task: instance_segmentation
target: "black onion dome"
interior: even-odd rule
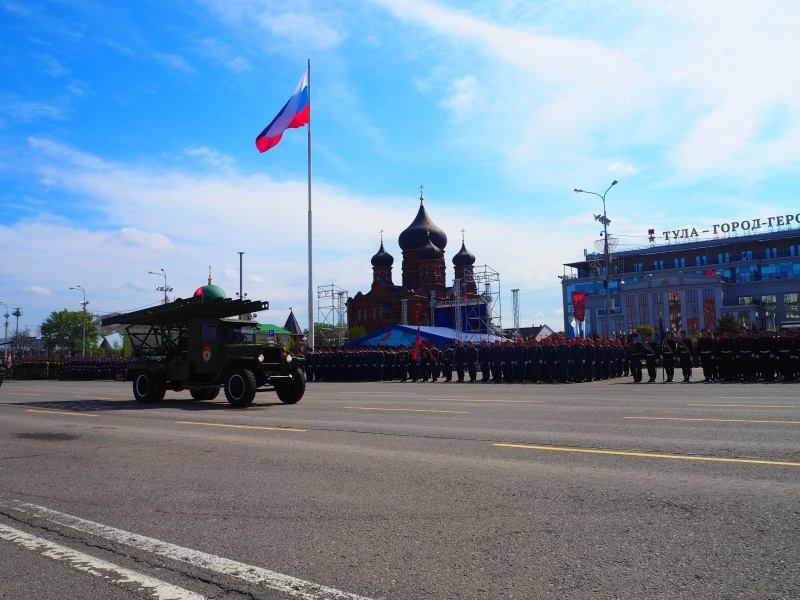
[[[474,265],[476,258],[473,254],[466,249],[463,240],[462,242],[462,246],[459,252],[453,256],[452,261],[453,265],[458,266],[470,266]]]
[[[434,244],[432,240],[428,236],[427,242],[420,248],[418,250],[417,256],[419,260],[440,259],[442,255],[442,250]]]
[[[445,232],[433,223],[425,210],[422,197],[421,196],[419,210],[413,222],[399,235],[399,245],[402,251],[412,250],[423,247],[430,241],[437,247],[442,250],[446,247],[447,239]]]
[[[383,245],[382,241],[379,251],[372,257],[371,261],[372,267],[390,267],[393,265],[394,259],[391,255],[386,252]]]

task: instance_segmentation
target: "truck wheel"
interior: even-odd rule
[[[306,387],[306,378],[303,369],[293,369],[291,373],[293,379],[275,386],[276,393],[278,397],[283,403],[290,404],[296,403],[303,397]]]
[[[198,389],[190,390],[190,393],[193,399],[198,401],[209,400],[215,399],[219,393],[219,388],[206,388],[202,389]]]
[[[133,382],[133,393],[137,402],[142,403],[157,403],[162,401],[166,392],[166,383],[163,378],[147,371],[139,371],[135,376]]]
[[[225,394],[229,403],[235,407],[245,407],[251,404],[254,398],[257,387],[255,376],[253,372],[246,368],[239,366],[232,369],[229,374],[225,386]]]

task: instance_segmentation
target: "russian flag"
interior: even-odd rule
[[[286,129],[291,128],[298,128],[308,124],[310,119],[310,111],[308,81],[308,70],[306,70],[292,96],[274,119],[256,138],[255,143],[258,150],[262,153],[277,145]]]

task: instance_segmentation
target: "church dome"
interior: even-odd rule
[[[419,248],[417,256],[419,260],[440,259],[442,256],[442,250],[433,243],[433,242],[429,235],[426,244]]]
[[[459,252],[453,256],[452,261],[453,265],[458,266],[470,266],[474,265],[476,258],[474,255],[465,248],[465,244],[462,240],[462,246]]]
[[[390,267],[393,265],[394,259],[391,255],[386,252],[383,245],[382,241],[379,251],[372,257],[371,261],[372,267]]]
[[[399,236],[399,247],[404,251],[420,248],[432,242],[434,246],[441,250],[445,249],[447,242],[447,237],[444,231],[434,224],[430,219],[424,207],[424,198],[420,195],[420,208],[414,220]]]
[[[197,288],[194,293],[194,297],[201,297],[205,299],[227,298],[227,295],[223,289],[218,286],[212,284],[212,280],[209,272],[208,284]]]

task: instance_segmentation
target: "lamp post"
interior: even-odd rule
[[[70,290],[81,290],[83,294],[83,300],[80,304],[82,305],[83,311],[83,318],[82,341],[82,358],[85,358],[85,354],[86,322],[86,307],[89,302],[86,299],[86,293],[84,288],[83,288],[79,284],[74,287],[70,287]]]
[[[14,312],[13,310],[12,315],[16,317],[15,347],[14,362],[15,364],[19,359],[19,349],[20,345],[19,340],[19,317],[23,315],[21,307],[15,307]]]
[[[3,345],[4,351],[4,363],[2,364],[7,364],[8,360],[8,328],[9,324],[8,321],[9,315],[8,311],[9,309],[7,304],[0,302],[0,306],[1,305],[5,306],[5,310],[3,315],[5,320],[4,337],[4,341]]]
[[[574,193],[583,193],[595,195],[601,198],[603,203],[603,214],[602,219],[595,217],[596,219],[601,221],[604,227],[604,255],[605,275],[604,279],[605,297],[606,332],[611,332],[610,303],[610,259],[609,252],[608,229],[609,220],[607,219],[606,208],[606,195],[611,188],[619,182],[614,179],[608,189],[602,194],[583,190],[578,188],[574,189]]]
[[[164,291],[164,304],[168,304],[168,298],[167,293],[173,291],[173,288],[167,286],[167,278],[164,268],[160,268],[161,273],[151,271],[147,272],[150,274],[159,276],[163,276],[165,282],[163,287],[156,287],[155,289],[158,291]]]

